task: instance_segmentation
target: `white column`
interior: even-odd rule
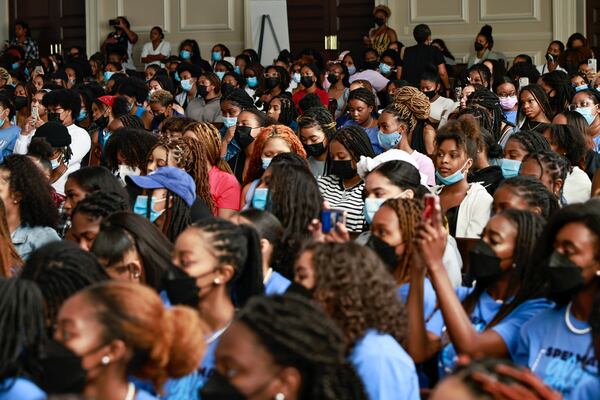
[[[552,0],[552,7],[553,20],[552,24],[553,36],[555,40],[560,40],[566,44],[568,37],[577,30],[577,0]]]

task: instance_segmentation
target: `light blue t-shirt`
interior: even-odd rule
[[[574,388],[587,376],[598,373],[598,363],[593,352],[591,332],[584,334],[576,334],[570,331],[566,324],[565,319],[566,306],[546,310],[522,326],[518,343],[512,357],[516,363],[527,366],[549,386],[563,395],[565,400],[569,399]],[[571,313],[570,320],[576,329],[582,329],[589,328],[589,323],[577,320]]]
[[[380,146],[378,138],[378,132],[379,128],[376,124],[376,126],[372,128],[362,128],[367,134],[369,138],[372,145],[374,151],[376,155],[382,154],[385,150]],[[360,126],[353,120],[351,119],[345,123],[344,123],[343,127],[350,126]]]
[[[529,299],[521,304],[494,326],[491,329],[501,336],[511,355],[515,351],[519,337],[519,331],[522,325],[541,312],[552,306],[552,303],[543,298]],[[472,324],[477,332],[482,332],[493,319],[502,306],[503,302],[498,302],[491,297],[487,291],[484,291],[480,297],[470,317]],[[440,351],[438,361],[439,372],[440,376],[450,373],[454,370],[457,358],[456,350],[452,344],[448,344]],[[427,330],[439,336],[445,335],[445,325],[441,311],[442,310],[438,310],[427,325]],[[473,288],[461,287],[456,289],[456,294],[462,303],[473,290]]]
[[[361,378],[370,400],[385,400],[389,399],[420,400],[419,385],[414,362],[398,342],[390,334],[383,334],[373,330],[368,330],[364,337],[358,340],[349,356],[349,360]]]
[[[25,378],[10,378],[0,382],[0,400],[15,400],[19,399],[36,400],[45,400],[47,397],[46,393],[41,390],[37,385]]]
[[[507,121],[514,125],[516,125],[517,117],[517,111],[503,111],[503,113]]]
[[[599,153],[600,153],[600,136],[597,136],[593,138],[594,146],[594,150]]]
[[[581,379],[581,381],[573,390],[570,396],[570,400],[587,400],[591,399],[598,398],[600,394],[600,376],[588,375]]]
[[[265,285],[265,295],[280,295],[284,294],[287,289],[291,284],[291,281],[286,278],[277,272],[276,271],[272,271],[271,275],[268,281]]]
[[[0,129],[0,163],[2,163],[5,157],[11,155],[17,140],[20,134],[21,128],[15,125],[11,125],[11,126],[5,129]]]
[[[429,279],[425,277],[424,284],[424,318],[426,322],[431,319],[434,314],[436,310],[437,302],[437,296],[435,291]],[[397,292],[405,305],[407,302],[409,293],[410,285],[409,283],[405,283],[398,288]]]

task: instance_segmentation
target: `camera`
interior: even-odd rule
[[[117,18],[115,19],[110,19],[109,21],[109,25],[112,26],[118,26],[119,24],[119,19]]]

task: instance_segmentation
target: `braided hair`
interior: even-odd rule
[[[540,107],[543,114],[551,121],[554,115],[548,96],[545,91],[540,85],[536,84],[531,84],[520,89],[519,98],[519,104],[518,109],[519,121],[526,118],[522,109],[521,94],[525,91],[529,92],[533,97]]]
[[[480,107],[475,106],[473,107],[466,107],[457,111],[457,112],[453,114],[451,119],[457,119],[464,115],[472,115],[477,121],[482,130],[486,130],[491,136],[491,133],[494,128],[495,120],[491,117],[489,112],[485,109]],[[494,137],[493,139],[497,144],[497,141]]]
[[[228,173],[232,173],[230,166],[220,155],[222,143],[221,136],[218,130],[212,124],[205,122],[194,122],[188,126],[183,130],[192,132],[194,136],[200,143],[204,149],[206,157],[211,166],[216,166],[221,170]]]
[[[467,107],[483,107],[488,112],[491,117],[492,125],[486,128],[493,136],[496,141],[499,141],[502,135],[502,122],[506,122],[506,119],[500,105],[498,96],[491,91],[483,88],[474,91],[467,99]]]
[[[554,70],[556,71],[549,72],[541,76],[541,80],[555,92],[554,96],[549,98],[554,114],[556,114],[567,110],[574,93],[574,89],[571,85],[567,75],[564,71]]]
[[[271,102],[276,99],[280,101],[280,114],[277,122],[284,125],[289,126],[292,122],[296,120],[298,113],[295,105],[288,95],[283,94],[275,97],[271,101]],[[311,110],[309,109],[307,112]]]
[[[411,86],[404,86],[396,91],[394,99],[392,104],[396,109],[402,120],[406,121],[408,125],[411,142],[411,147],[420,152],[427,153],[423,136],[423,132],[426,124],[426,120],[430,117],[431,104],[426,95],[416,88]]]
[[[147,156],[152,148],[157,142],[157,138],[151,134],[141,129],[121,129],[113,133],[106,144],[105,150],[107,162],[110,169],[116,170],[119,164],[118,157],[119,152],[123,156],[129,166],[139,168],[141,172],[146,172],[147,164]]]
[[[529,160],[532,160],[536,162],[540,168],[541,172],[540,181],[546,173],[550,176],[552,186],[556,181],[561,180],[563,184],[560,193],[554,193],[560,199],[567,175],[570,171],[570,165],[567,159],[552,151],[539,151],[541,152],[530,153],[523,159],[523,163]]]
[[[226,101],[230,101],[234,105],[238,107],[242,110],[249,109],[254,109],[255,107],[254,102],[252,98],[244,89],[235,88],[220,99],[221,104]]]
[[[347,99],[348,104],[351,100],[358,100],[363,102],[374,109],[376,108],[376,98],[372,91],[362,87],[353,90],[349,92],[348,101]]]
[[[335,120],[331,114],[327,109],[320,107],[312,108],[306,111],[303,115],[298,118],[298,130],[308,128],[319,127],[324,132],[327,139],[330,140],[336,131],[336,125]]]
[[[522,199],[526,202],[528,208],[531,209],[538,206],[541,211],[541,216],[546,220],[555,212],[560,208],[558,201],[555,195],[548,190],[539,179],[528,176],[517,176],[503,181],[499,186],[497,192],[500,188],[507,187],[516,196]]]
[[[465,71],[468,78],[473,71],[478,74],[482,81],[483,86],[490,92],[491,81],[492,75],[490,69],[486,65],[482,63],[478,63],[473,65]]]
[[[96,191],[88,195],[78,203],[72,212],[71,217],[73,219],[76,213],[81,213],[87,215],[93,220],[101,220],[116,212],[122,211],[126,211],[129,209],[129,205],[125,198],[120,193]]]
[[[510,136],[509,141],[514,140],[520,143],[523,147],[527,153],[533,153],[543,151],[551,151],[550,146],[544,136],[537,132],[533,131],[519,131]]]
[[[343,399],[348,400],[367,400],[361,380],[345,358],[342,333],[333,321],[328,318],[320,307],[299,295],[288,294],[283,296],[258,297],[250,300],[237,316],[237,322],[245,325],[255,334],[257,339],[271,355],[275,363],[283,367],[292,366],[298,369],[302,377],[302,385],[298,396],[298,400],[310,400],[314,399],[329,400]]]
[[[416,247],[413,240],[418,225],[420,221],[423,210],[423,205],[422,201],[415,199],[388,199],[381,207],[387,207],[393,210],[397,217],[399,222],[398,226],[402,239],[405,244],[405,250],[396,268],[392,273],[398,285],[404,284],[410,281],[411,273],[411,265]]]
[[[331,138],[330,143],[336,141],[343,145],[357,164],[362,156],[373,158],[376,156],[369,138],[364,129],[358,126],[353,125],[349,125],[338,130]]]
[[[39,288],[35,283],[24,279],[13,278],[13,279],[0,279],[0,323],[2,327],[0,331],[0,380],[5,383],[8,378],[15,378],[23,375],[32,378],[38,377],[42,372],[39,360],[43,352],[43,347],[46,341],[46,332],[44,320],[44,300]]]
[[[262,259],[260,247],[260,240],[258,234],[254,228],[248,225],[237,225],[227,220],[216,218],[211,218],[192,225],[189,227],[199,232],[207,249],[216,259],[220,266],[227,264],[234,268],[234,275],[228,283],[232,300],[237,307],[243,307],[252,296],[264,294],[262,266]]]
[[[31,254],[22,271],[21,278],[36,282],[41,290],[45,303],[45,316],[51,328],[53,327],[59,310],[64,301],[69,297],[80,290],[95,283],[110,279],[103,268],[92,254],[81,249],[72,242],[64,241],[46,244]]]
[[[517,232],[513,254],[513,267],[507,293],[504,302],[496,314],[488,324],[485,329],[491,328],[499,323],[520,305],[531,299],[544,296],[543,263],[534,262],[533,252],[536,241],[540,236],[545,222],[540,216],[529,211],[507,209],[498,214],[506,218],[511,224],[517,228]],[[482,294],[492,282],[481,280],[476,283],[474,291],[463,301],[463,306],[467,315],[471,315]]]
[[[352,242],[342,243],[311,243],[304,250],[311,252],[315,278],[314,297],[323,307],[342,330],[346,340],[346,352],[350,350],[371,328],[383,333],[388,333],[400,343],[404,343],[407,332],[407,320],[406,311],[396,291],[396,284],[377,254],[367,247]]]
[[[584,132],[571,125],[559,125],[553,124],[549,126],[549,130],[551,138],[550,143],[565,151],[565,158],[568,159],[571,165],[582,167],[584,167],[587,150],[587,138],[584,133]]]

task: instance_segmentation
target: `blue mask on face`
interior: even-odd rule
[[[241,68],[239,66],[235,66],[234,68],[234,72],[237,74],[241,75]]]
[[[268,189],[266,188],[256,188],[253,195],[252,200],[252,207],[256,209],[265,210],[266,208],[268,196]]]
[[[390,73],[391,71],[391,67],[388,65],[384,63],[380,63],[379,68],[380,73],[385,75]]]
[[[220,78],[218,79],[223,80],[224,75],[225,77],[226,72],[224,71],[215,71],[215,74]]]
[[[182,80],[180,83],[182,88],[185,92],[189,92],[192,88],[191,78],[186,80]]]
[[[215,61],[220,61],[222,60],[222,56],[221,52],[217,51],[213,51],[212,54],[212,60]]]
[[[590,126],[592,124],[596,117],[592,112],[595,107],[595,106],[591,107],[579,107],[574,110],[576,111],[582,115],[586,120],[586,121]]]
[[[21,65],[17,62],[16,62],[12,64],[12,69],[14,70],[18,70],[20,66]]]
[[[104,81],[108,81],[113,76],[115,72],[109,71],[105,71],[103,75],[104,79]]]
[[[442,177],[436,169],[435,175],[437,184],[443,184],[441,185],[449,186],[457,183],[464,179],[464,175],[462,171],[465,167],[468,161],[467,161],[461,168],[451,175],[447,177]]]
[[[400,142],[403,136],[399,132],[395,132],[386,134],[379,130],[377,134],[378,142],[383,149],[388,150],[396,147]]]
[[[191,52],[190,52],[186,50],[181,50],[180,53],[180,58],[184,59],[182,60],[187,60],[191,59]]]
[[[229,128],[236,125],[237,121],[237,117],[224,117],[224,126],[227,128]]]
[[[381,198],[365,198],[364,213],[367,224],[371,224],[374,216],[381,206],[386,200]]]
[[[153,223],[162,215],[165,210],[159,211],[155,211],[155,203],[159,202],[167,200],[165,199],[156,200],[153,196],[151,199],[150,206],[150,213],[148,217],[148,195],[139,195],[136,199],[133,210],[134,213],[149,219]]]
[[[257,77],[249,77],[245,80],[247,80],[247,83],[250,88],[254,88],[258,86],[258,81]]]
[[[521,168],[522,161],[518,160],[506,159],[502,159],[501,166],[503,177],[507,179],[518,176]]]
[[[85,109],[81,109],[77,118],[75,119],[79,122],[83,120],[87,117],[87,111]]]
[[[349,76],[350,75],[354,75],[357,71],[355,66],[352,66],[348,67]]]
[[[576,93],[585,90],[586,90],[590,87],[586,84],[582,84],[584,85],[574,86],[574,88]]]
[[[272,160],[272,158],[262,157],[262,166],[263,170],[265,170],[269,167]]]

